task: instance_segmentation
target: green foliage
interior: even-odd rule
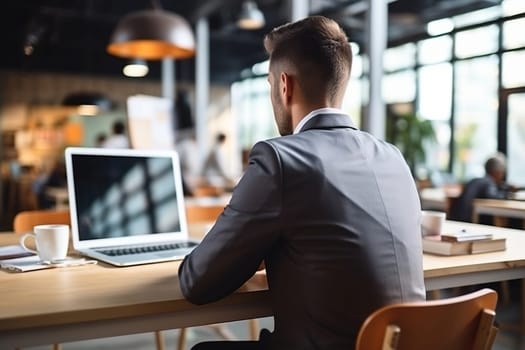
[[[422,119],[414,114],[405,114],[403,115],[390,115],[387,119],[387,140],[397,146],[403,155],[413,174],[415,174],[416,167],[420,164],[424,163],[426,159],[425,148],[426,143],[436,143],[436,135],[431,121]]]

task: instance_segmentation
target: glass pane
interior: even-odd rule
[[[502,82],[503,86],[507,88],[525,86],[525,71],[524,67],[525,57],[525,50],[517,51],[504,53],[502,57]]]
[[[232,113],[239,124],[239,136],[242,149],[250,149],[257,141],[268,138],[277,136],[278,135],[273,116],[273,111],[270,100],[270,88],[266,77],[262,78],[249,79],[232,84]]]
[[[525,1],[521,0],[504,0],[502,3],[502,7],[503,15],[505,16],[509,16],[525,12]]]
[[[452,96],[452,65],[448,63],[421,67],[419,71],[419,102],[418,109],[419,115],[426,119],[441,120],[449,120],[450,116]]]
[[[433,120],[433,125],[436,137],[436,143],[427,143],[425,146],[427,156],[426,159],[426,165],[428,169],[447,170],[450,156],[449,151],[450,138],[451,134],[449,122],[450,118],[452,95],[452,65],[448,62],[443,64],[422,67],[419,71],[419,79],[418,83],[419,89],[418,113],[422,118]]]
[[[451,59],[452,49],[452,38],[448,35],[420,41],[418,45],[418,60],[420,64],[429,64],[442,62]]]
[[[497,120],[498,98],[498,83],[497,79],[498,65],[498,59],[496,55],[456,62],[456,87],[454,99],[455,103],[455,151],[453,169],[454,173],[458,179],[464,180],[484,175],[484,163],[489,156],[496,152],[497,146]]]
[[[507,21],[503,23],[503,47],[506,49],[520,48],[519,47],[525,46],[525,18],[521,18],[515,20]]]
[[[437,143],[429,143],[425,144],[426,164],[427,169],[436,170],[447,171],[450,157],[449,146],[451,139],[451,129],[448,121],[432,121]]]
[[[458,32],[456,35],[456,44],[455,53],[458,58],[464,58],[496,52],[498,48],[498,26],[494,24],[489,26]]]
[[[467,13],[453,17],[453,20],[456,28],[485,22],[499,18],[501,15],[501,9],[499,5]]]
[[[517,93],[509,96],[508,99],[508,119],[507,130],[507,156],[508,168],[507,179],[509,183],[522,187],[525,187],[525,93]]]
[[[363,87],[361,81],[357,79],[350,79],[347,89],[344,96],[341,109],[350,116],[352,120],[358,128],[361,124],[361,106],[362,100],[361,95]]]
[[[411,43],[387,49],[384,54],[384,67],[385,71],[393,71],[405,68],[413,67],[415,64],[415,44]]]
[[[412,102],[415,98],[416,83],[415,82],[415,72],[411,70],[385,75],[382,82],[382,92],[383,98],[386,103],[408,102]]]

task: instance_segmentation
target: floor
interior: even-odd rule
[[[520,335],[515,329],[520,323],[520,312],[521,308],[520,293],[520,281],[510,281],[510,301],[507,305],[500,300],[496,311],[496,318],[500,328],[494,345],[493,350],[525,350],[525,335]],[[110,338],[106,338],[62,344],[62,350],[89,350],[93,349],[100,350],[155,350],[155,340],[153,333],[148,333]],[[186,349],[190,349],[196,343],[206,340],[214,340],[222,338],[209,327],[195,327],[189,329],[187,335],[187,344]],[[249,339],[248,324],[244,321],[227,323],[228,328],[237,339]],[[178,336],[178,330],[163,331],[166,350],[176,349],[176,343]],[[264,318],[259,320],[259,325],[264,328],[273,329],[273,318]],[[37,347],[24,348],[24,350],[50,350],[51,346],[39,346]],[[498,290],[500,285],[497,283],[478,287],[489,287]]]

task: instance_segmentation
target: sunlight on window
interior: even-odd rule
[[[521,0],[504,0],[502,3],[502,11],[504,16],[509,16],[521,13],[525,13],[525,1]]]
[[[455,103],[455,128],[456,132],[454,141],[456,145],[454,167],[454,173],[458,179],[463,180],[484,175],[483,165],[487,158],[497,150],[497,135],[498,85],[497,81],[498,59],[496,55],[456,62],[457,73],[455,82],[456,86],[454,99]]]
[[[458,58],[464,58],[496,52],[498,48],[498,34],[499,30],[497,25],[489,25],[489,26],[458,32],[456,35],[456,42],[455,53]]]
[[[509,96],[508,101],[508,123],[507,127],[508,137],[507,157],[508,161],[508,179],[509,183],[522,187],[525,187],[525,93],[517,93]]]
[[[452,40],[451,36],[448,35],[439,37],[423,40],[418,43],[418,62],[421,64],[428,64],[439,63],[445,61],[450,60],[452,53]]]
[[[382,92],[384,101],[387,103],[410,102],[414,100],[416,91],[415,72],[411,70],[385,75],[383,79],[382,86]]]
[[[516,51],[504,53],[502,56],[502,83],[505,88],[509,88],[516,87],[525,86],[525,70],[524,66],[525,58],[525,49],[520,51]]]
[[[273,111],[270,100],[270,87],[266,77],[248,79],[232,84],[231,90],[232,102],[232,112],[239,125],[239,136],[242,149],[250,149],[258,141],[277,136],[278,134],[273,115]]]
[[[449,120],[450,116],[452,96],[452,65],[449,63],[442,63],[444,64],[431,65],[420,68],[419,73],[419,103],[418,110],[420,115],[426,119],[439,120]]]
[[[384,70],[389,72],[405,68],[409,68],[415,66],[415,57],[416,47],[414,43],[409,43],[403,45],[387,49],[384,54]]]
[[[521,47],[525,46],[525,18],[521,18],[515,20],[507,21],[503,23],[503,47],[506,49],[512,49]]]
[[[453,17],[453,21],[456,28],[485,22],[499,18],[501,16],[502,10],[500,6],[495,6],[487,8],[459,15]],[[523,1],[519,0],[517,1]]]

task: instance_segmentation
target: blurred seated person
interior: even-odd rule
[[[452,203],[448,219],[457,221],[472,222],[473,205],[472,204],[474,199],[506,199],[510,192],[516,191],[515,187],[510,185],[505,182],[506,168],[506,160],[503,154],[499,153],[488,159],[485,164],[485,176],[480,178],[475,178],[466,183],[460,196]],[[486,224],[492,224],[492,217],[482,215],[479,219],[479,223]]]
[[[112,128],[112,134],[106,138],[104,142],[102,143],[102,147],[107,148],[129,148],[129,141],[127,136],[125,133],[125,123],[119,120],[113,123]]]
[[[225,158],[223,149],[226,141],[226,135],[222,133],[218,133],[216,136],[215,144],[205,159],[201,172],[202,177],[206,185],[209,185],[217,187],[232,187],[233,181],[228,175],[226,169]]]

